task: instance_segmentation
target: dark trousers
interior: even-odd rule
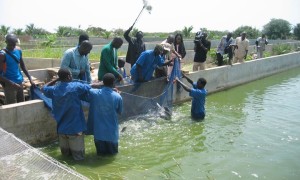
[[[223,56],[219,53],[215,54],[217,55],[217,64],[218,66],[222,66],[224,64],[223,60]]]

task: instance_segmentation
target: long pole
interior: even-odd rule
[[[145,6],[144,5],[136,19],[135,20],[132,26],[134,26],[142,12],[144,10]]]

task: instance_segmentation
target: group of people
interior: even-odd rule
[[[122,81],[123,77],[118,70],[118,49],[122,46],[123,42],[122,38],[116,37],[108,44],[102,48],[98,74],[98,83],[92,82],[88,55],[91,51],[93,46],[89,39],[88,35],[83,34],[79,36],[78,45],[65,51],[62,58],[60,68],[58,72],[58,78],[47,83],[42,89],[45,96],[52,99],[52,110],[53,116],[57,123],[57,132],[59,136],[59,142],[61,151],[63,155],[72,155],[75,160],[83,160],[85,152],[84,139],[84,134],[89,134],[94,135],[94,141],[98,155],[113,155],[118,153],[118,142],[119,136],[118,115],[122,114],[123,106],[122,97],[114,87],[116,81]],[[124,37],[128,43],[128,50],[126,58],[126,62],[131,63],[131,77],[134,82],[145,82],[151,80],[154,74],[158,77],[162,75],[169,76],[175,60],[182,62],[186,54],[183,38],[181,34],[169,35],[166,40],[155,46],[153,50],[146,50],[143,40],[143,34],[140,30],[135,37],[129,37],[132,26],[124,33]],[[23,62],[21,49],[16,46],[17,38],[14,34],[9,34],[6,37],[7,48],[0,52],[0,82],[4,88],[8,103],[20,102],[24,100],[22,85],[23,78],[19,65],[33,86],[35,86]],[[192,98],[191,117],[196,120],[201,120],[205,118],[205,98],[207,94],[207,90],[205,89],[206,79],[200,77],[195,83],[182,72],[182,77],[178,77],[174,80],[187,91]],[[195,54],[193,70],[204,69],[205,67],[206,54],[210,49],[210,41],[206,40],[208,33],[203,33],[199,35],[195,41]],[[89,103],[89,112],[87,122],[85,119],[81,101],[85,101]],[[229,33],[225,39],[223,44],[219,49],[225,50],[231,37]],[[193,87],[189,87],[179,79],[184,77]]]
[[[228,64],[232,66],[232,60],[233,58],[233,63],[237,63],[238,62],[243,63],[247,58],[249,47],[249,40],[245,37],[247,36],[246,32],[242,32],[240,37],[237,37],[233,43],[232,33],[229,32],[227,35],[222,37],[220,42],[217,47],[217,54],[216,52],[218,66],[220,66],[224,65],[224,55],[227,54],[228,58]],[[262,34],[262,36],[257,38],[255,42],[257,53],[257,57],[255,58],[263,58],[263,52],[265,51],[265,47],[268,43],[268,41],[265,34]]]
[[[123,106],[122,97],[114,87],[115,81],[115,76],[111,73],[106,73],[103,77],[102,83],[94,83],[90,84],[83,81],[77,81],[73,80],[71,71],[65,67],[58,70],[58,78],[49,82],[41,88],[45,96],[52,99],[52,114],[57,123],[57,131],[59,138],[59,144],[62,154],[66,156],[72,155],[74,160],[83,160],[85,153],[84,136],[85,134],[94,135],[94,141],[97,153],[97,155],[114,155],[118,153],[118,141],[119,137],[118,114],[122,114]],[[88,119],[86,122],[82,105],[82,101],[85,101],[89,103],[89,110]]]

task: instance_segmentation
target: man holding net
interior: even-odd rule
[[[91,87],[87,84],[80,82],[72,81],[72,75],[69,69],[65,69],[58,70],[58,79],[51,81],[44,86],[43,86],[42,90],[45,96],[52,99],[52,104],[53,108],[52,112],[55,119],[57,123],[57,131],[59,138],[59,143],[62,154],[66,156],[72,155],[74,160],[83,160],[85,152],[84,141],[84,137],[83,132],[86,131],[86,123],[83,110],[81,104],[81,100],[88,92]]]
[[[205,89],[204,88],[207,82],[206,79],[202,78],[200,78],[196,81],[198,82],[194,82],[183,73],[182,72],[182,76],[187,79],[187,80],[193,87],[191,88],[186,85],[177,78],[176,79],[176,80],[189,94],[192,98],[192,104],[191,111],[191,115],[194,120],[203,120],[205,117],[205,99],[207,94],[207,90]]]
[[[115,76],[111,73],[106,73],[103,77],[103,82],[104,86],[100,89],[90,89],[86,99],[90,104],[88,119],[88,131],[85,133],[94,135],[94,141],[97,151],[97,155],[114,155],[118,153],[119,128],[118,115],[122,114],[123,108],[123,101],[121,95],[115,91],[114,87],[115,83]]]
[[[145,82],[150,80],[154,77],[153,76],[154,71],[157,66],[165,66],[171,63],[172,61],[173,60],[166,61],[162,55],[170,51],[170,49],[164,48],[162,44],[157,44],[154,49],[155,50],[148,50],[143,52],[140,56],[137,61],[132,68],[130,72],[131,73],[131,77],[134,82]]]

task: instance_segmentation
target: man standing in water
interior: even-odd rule
[[[103,81],[104,87],[100,89],[91,89],[88,94],[86,99],[90,104],[88,119],[88,130],[87,134],[94,134],[94,141],[97,151],[97,155],[114,155],[118,153],[119,128],[118,115],[122,114],[123,107],[123,103],[122,98],[119,93],[114,90],[115,80],[115,76],[111,73],[106,73],[103,77]]]
[[[194,82],[183,73],[182,74],[184,78],[186,78],[189,83],[194,87],[190,88],[182,82],[177,78],[176,79],[176,80],[189,94],[192,98],[192,102],[191,113],[192,118],[197,121],[202,120],[205,118],[205,101],[207,93],[207,90],[205,89],[204,88],[207,82],[206,79],[202,78],[200,78],[196,81],[198,82]]]
[[[53,108],[52,112],[55,119],[57,123],[57,131],[59,138],[59,143],[62,154],[66,156],[72,155],[74,160],[83,160],[85,152],[84,139],[83,131],[86,131],[86,123],[83,111],[81,104],[81,97],[87,94],[90,88],[90,85],[79,82],[72,82],[72,76],[71,72],[67,69],[60,69],[58,72],[58,76],[59,78],[52,81],[43,86],[42,90],[45,96],[52,99],[52,104]],[[58,83],[56,82],[61,81]]]

